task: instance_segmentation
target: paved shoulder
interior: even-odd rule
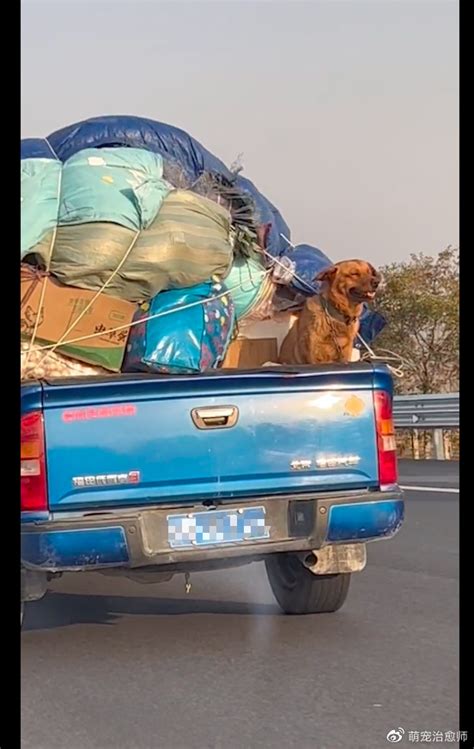
[[[446,488],[444,487],[459,488],[459,461],[429,461],[399,460],[400,483],[403,485]]]

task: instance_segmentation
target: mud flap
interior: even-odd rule
[[[40,600],[44,596],[47,590],[47,576],[46,572],[39,572],[21,568],[21,601],[23,602]]]

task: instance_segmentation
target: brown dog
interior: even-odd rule
[[[308,299],[293,326],[283,341],[279,357],[280,364],[312,364],[350,361],[354,342],[359,328],[359,320],[363,307],[363,303],[372,300],[380,283],[380,276],[371,264],[360,259],[339,262],[320,273],[316,278],[322,285],[321,293]]]

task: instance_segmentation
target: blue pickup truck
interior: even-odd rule
[[[66,572],[98,571],[150,582],[170,579],[174,574],[230,567],[264,559],[273,594],[284,612],[292,614],[331,612],[341,607],[347,596],[351,574],[365,568],[367,542],[393,537],[403,523],[404,500],[397,482],[396,448],[392,416],[392,379],[384,365],[355,363],[314,368],[270,367],[250,371],[220,370],[198,375],[128,375],[26,382],[21,387],[21,619],[25,602],[38,600],[46,593],[49,581]]]

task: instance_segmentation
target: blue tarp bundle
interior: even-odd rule
[[[46,152],[50,158],[53,154],[63,162],[80,151],[89,148],[120,147],[129,147],[145,149],[159,154],[165,159],[177,164],[186,174],[191,184],[195,183],[203,174],[208,173],[224,180],[252,198],[256,208],[259,221],[272,224],[270,231],[267,249],[271,255],[276,256],[288,245],[280,236],[281,232],[290,239],[290,230],[280,213],[258,190],[249,180],[233,174],[222,161],[213,155],[196,140],[182,130],[167,124],[140,117],[128,116],[103,116],[82,121],[52,133],[44,140],[33,138],[22,141],[21,150],[21,159],[44,157]]]
[[[147,150],[161,155],[165,163],[175,164],[183,171],[192,187],[204,174],[210,174],[235,189],[246,200],[250,199],[255,207],[256,219],[258,223],[270,225],[266,249],[271,257],[294,257],[296,274],[303,279],[303,283],[295,276],[288,287],[297,294],[308,294],[307,283],[312,284],[312,268],[329,261],[321,251],[302,244],[294,250],[289,250],[290,230],[279,211],[266,197],[262,195],[251,181],[230,171],[225,164],[184,131],[178,128],[146,118],[131,116],[103,116],[85,120],[52,133],[44,140],[32,138],[21,141],[21,158],[50,158],[54,156],[63,162],[80,151],[90,148],[108,148],[127,147]],[[369,343],[384,325],[379,316],[367,309],[361,321],[361,330],[366,330],[366,338]]]
[[[48,143],[47,139],[41,138],[29,138],[21,140],[20,149],[21,160],[33,158],[53,159],[59,160]]]
[[[237,176],[235,180],[235,185],[240,192],[250,197],[255,206],[257,220],[259,224],[270,224],[269,234],[268,232],[266,250],[274,257],[279,257],[288,246],[288,242],[283,238],[290,239],[290,230],[280,213],[270,201],[262,195],[251,181],[241,176]]]
[[[79,151],[89,148],[96,148],[126,146],[144,149],[157,153],[172,160],[183,168],[190,179],[195,182],[204,172],[219,175],[232,182],[233,175],[223,162],[214,156],[197,141],[181,129],[146,118],[131,116],[104,116],[88,119],[53,132],[46,139],[52,151],[61,161],[65,161]],[[34,156],[40,149],[37,139],[28,139],[22,146],[22,158]]]
[[[364,310],[360,318],[360,322],[359,333],[363,340],[370,345],[385,327],[387,323],[384,317],[378,312],[372,310],[365,306],[364,305]],[[364,350],[364,346],[358,338],[354,344],[356,348]]]
[[[315,280],[318,274],[326,268],[333,264],[326,255],[319,249],[306,244],[301,244],[294,247],[287,246],[279,258],[288,258],[294,269],[294,276],[289,285],[296,293],[306,296],[311,296],[317,294],[319,285]]]

